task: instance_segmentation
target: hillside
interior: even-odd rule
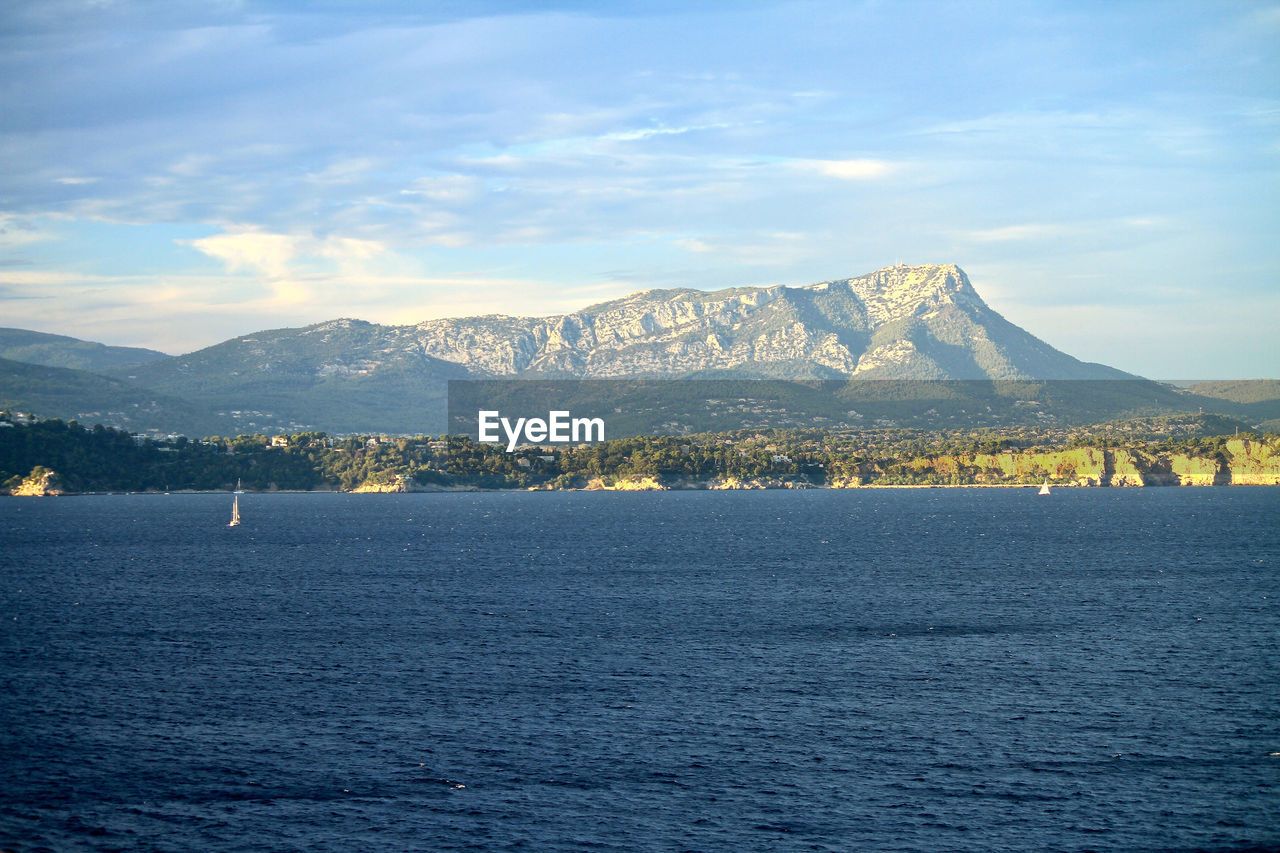
[[[0,410],[35,412],[42,416],[117,427],[137,432],[154,432],[202,435],[234,430],[232,421],[218,416],[196,403],[171,395],[160,393],[123,381],[84,371],[31,364],[0,358]]]
[[[1237,413],[1249,422],[1271,431],[1280,431],[1280,380],[1269,379],[1197,382],[1185,389],[1188,393],[1218,401],[1229,401],[1235,404]]]
[[[447,381],[469,377],[465,368],[428,356],[416,348],[395,345],[394,329],[357,320],[343,319],[299,329],[268,330],[236,338],[191,354],[116,370],[114,374],[142,386],[195,401],[237,424],[237,432],[260,430],[272,432],[319,428],[340,432],[380,432],[403,433],[443,432]]]
[[[64,336],[11,328],[0,328],[0,358],[37,365],[93,371],[130,364],[167,359],[169,354],[142,348],[111,346]]]

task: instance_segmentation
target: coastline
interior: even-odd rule
[[[677,492],[798,491],[919,490],[960,489],[1040,489],[1041,483],[898,484],[873,483],[856,485],[836,485],[787,482],[765,485],[750,484],[730,485],[701,483],[668,485],[628,482],[622,484],[564,488],[537,486],[518,488],[487,488],[478,486],[430,487],[409,487],[398,489],[294,489],[246,490],[238,494],[256,496],[293,494],[374,495],[472,493],[578,492]],[[0,494],[0,497],[54,497],[216,495],[233,496],[237,493],[220,490],[175,489],[167,491],[54,491],[41,494]],[[1052,490],[1067,489],[1073,490],[1170,488],[1213,489],[1240,487],[1276,487],[1279,483],[1257,483],[1181,484],[1159,483],[1112,485],[1065,483],[1059,484],[1049,483]]]
[[[356,444],[337,448],[304,446],[221,453],[198,448],[185,459],[173,454],[158,463],[163,448],[136,459],[127,454],[93,456],[95,436],[64,428],[54,437],[77,448],[95,462],[59,471],[40,461],[67,455],[65,449],[8,462],[10,470],[30,467],[30,474],[9,476],[2,492],[16,497],[106,493],[171,494],[229,494],[244,472],[258,488],[245,493],[328,493],[383,494],[500,491],[703,491],[912,488],[1040,488],[1106,488],[1280,485],[1280,436],[1192,438],[1180,445],[1133,447],[1098,446],[1019,450],[961,446],[946,452],[922,453],[916,446],[844,447],[815,444],[821,437],[752,437],[750,446],[736,445],[736,439],[703,439],[696,448],[668,439],[624,439],[608,444],[558,452],[532,447],[507,455],[488,445],[462,445],[456,458],[429,446]],[[199,484],[220,488],[182,488]]]

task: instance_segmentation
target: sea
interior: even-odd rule
[[[1280,488],[1055,489],[968,488],[646,493],[516,492],[385,495],[241,494],[242,525],[230,528],[231,494],[115,495],[0,499],[0,850],[14,851],[1280,851]]]

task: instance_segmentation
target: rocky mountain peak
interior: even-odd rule
[[[916,314],[922,307],[927,308],[949,303],[972,308],[986,308],[963,270],[953,264],[904,265],[900,264],[854,278],[827,282],[811,286],[809,290],[828,290],[845,286],[864,304],[871,326],[876,327]]]
[[[952,263],[887,267],[865,275],[806,286],[735,287],[708,292],[686,288],[646,290],[567,314],[541,318],[477,317],[430,321],[404,329],[422,354],[446,361],[482,376],[667,377],[724,372],[812,378],[847,375],[871,378],[963,378],[1060,377],[1092,374],[1090,369],[1006,322],[980,299],[963,270]]]

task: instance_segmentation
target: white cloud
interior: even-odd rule
[[[701,240],[694,238],[683,238],[675,240],[675,245],[690,252],[697,253],[706,253],[714,251],[714,247]]]
[[[476,198],[479,188],[479,180],[473,176],[465,175],[447,175],[438,177],[420,178],[411,182],[408,188],[400,190],[401,196],[419,197],[433,202],[454,204],[468,202]]]
[[[318,247],[318,254],[324,257],[339,261],[360,260],[366,260],[378,257],[387,251],[386,245],[378,241],[344,237],[329,236]]]
[[[1022,224],[962,232],[962,237],[969,240],[981,242],[1010,242],[1045,239],[1064,235],[1069,230],[1062,226],[1045,224]]]
[[[368,265],[388,255],[387,245],[380,241],[335,235],[320,238],[312,235],[281,234],[240,227],[227,233],[186,241],[178,241],[222,262],[229,273],[243,274],[256,281],[271,295],[271,304],[278,306],[291,306],[317,300],[319,288],[336,276],[346,280],[366,278],[376,274]]]
[[[807,160],[795,161],[795,165],[800,168],[843,180],[873,180],[885,177],[898,170],[899,165],[890,161],[874,159],[848,159],[844,160]]]
[[[269,298],[256,297],[240,283],[217,275],[193,275],[115,276],[60,270],[21,270],[0,270],[0,290],[5,296],[5,315],[10,324],[24,328],[58,333],[111,344],[147,346],[171,353],[185,352],[244,332],[243,324],[248,316],[269,317],[276,311]]]
[[[167,171],[173,175],[187,178],[199,176],[209,171],[216,162],[216,158],[208,154],[188,154],[168,166]],[[166,179],[162,176],[158,176],[162,180]]]
[[[716,123],[695,126],[675,127],[661,127],[647,128],[607,133],[596,138],[602,141],[635,141],[657,136],[679,135],[702,130],[723,129],[732,126],[726,123]]]
[[[206,255],[222,261],[230,272],[257,272],[270,278],[284,278],[290,275],[290,262],[297,256],[299,239],[291,235],[269,233],[253,230],[242,230],[185,242]]]
[[[377,166],[373,159],[365,157],[344,159],[328,163],[319,171],[310,173],[306,176],[310,182],[323,185],[346,184],[356,183],[365,179],[368,172]]]
[[[528,164],[530,158],[507,153],[479,156],[465,156],[458,159],[461,163],[471,165],[506,170],[512,170],[520,168]]]
[[[27,219],[9,214],[0,213],[0,250],[12,250],[19,247],[53,239],[53,235]]]
[[[1240,25],[1243,31],[1251,33],[1260,30],[1264,32],[1269,30],[1280,31],[1280,4],[1269,4],[1246,12],[1240,21]]]
[[[994,113],[966,119],[959,119],[929,126],[917,132],[922,135],[939,134],[975,134],[1009,136],[1033,132],[1037,134],[1051,133],[1056,134],[1075,129],[1103,129],[1133,126],[1137,119],[1133,112],[1127,110],[1107,112],[1030,111]]]
[[[1113,251],[1116,247],[1148,247],[1186,227],[1174,217],[1162,214],[1133,214],[1123,216],[1061,222],[1022,223],[948,232],[962,250],[969,244],[988,244],[997,248],[1004,244],[1011,251],[1044,250],[1050,243],[1082,257],[1086,252]]]
[[[56,270],[0,270],[0,294],[4,294],[5,320],[17,327],[48,331],[113,344],[148,346],[174,354],[188,352],[264,328],[296,327],[349,315],[385,324],[411,324],[434,318],[495,313],[542,315],[581,308],[582,296],[563,289],[560,282],[489,274],[422,275],[368,274],[348,276],[312,276],[275,280],[265,286],[260,280],[214,274],[112,276]]]
[[[747,284],[759,275],[761,268],[785,267],[813,257],[815,253],[813,235],[808,233],[775,231],[752,231],[722,236],[714,247],[696,240],[690,241],[693,245],[682,245],[687,241],[681,240],[676,243],[687,250],[696,253],[714,252],[717,258],[730,258],[735,266],[741,268],[748,279],[736,283]],[[803,281],[791,281],[790,283],[810,283]]]

